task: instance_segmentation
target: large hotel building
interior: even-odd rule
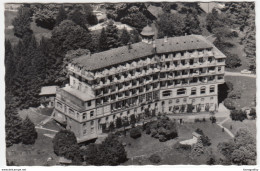
[[[159,39],[153,39],[154,33],[151,27],[146,26],[141,33],[142,37],[142,42],[129,45],[94,54],[89,54],[73,59],[67,67],[69,78],[69,84],[57,91],[53,116],[55,120],[66,125],[66,128],[74,132],[79,142],[90,140],[98,137],[111,122],[115,121],[117,117],[129,117],[133,114],[137,115],[141,115],[146,111],[154,112],[155,114],[162,113],[174,114],[177,113],[187,113],[188,105],[192,106],[193,112],[204,111],[216,111],[218,108],[218,85],[224,83],[225,61],[225,55],[218,50],[215,46],[202,36],[198,35],[191,35]]]

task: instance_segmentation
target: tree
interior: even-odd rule
[[[109,49],[108,46],[107,41],[107,37],[106,33],[105,28],[102,28],[102,29],[99,40],[99,50],[101,51],[105,51]]]
[[[117,117],[116,122],[116,128],[121,128],[122,126],[122,119],[119,117]]]
[[[130,32],[131,34],[131,41],[129,42],[136,43],[137,43],[141,41],[140,35],[139,34],[137,30],[135,29]]]
[[[247,119],[247,115],[245,111],[242,111],[241,109],[239,110],[232,110],[230,114],[231,119],[237,121],[241,121],[241,122],[245,119]]]
[[[52,34],[51,40],[53,45],[54,54],[57,56],[62,56],[64,57],[68,50],[75,50],[80,48],[83,49],[87,49],[91,50],[91,40],[92,42],[91,36],[88,32],[88,31],[71,21],[69,20],[65,20],[61,22],[61,24],[53,29]]]
[[[139,138],[140,136],[141,138],[142,133],[141,135],[141,130],[140,129],[136,127],[137,128],[132,128],[130,131],[130,137],[134,138],[135,139]]]
[[[13,31],[14,31],[14,35],[19,38],[23,38],[25,35],[32,34],[32,31],[30,27],[30,23],[32,22],[32,16],[33,12],[31,8],[22,5],[18,10],[17,16],[13,19],[12,24],[14,26]]]
[[[38,26],[51,30],[53,29],[56,23],[56,18],[59,12],[60,6],[59,4],[55,4],[51,3],[53,4],[38,4],[34,5],[34,15],[35,21],[37,25]]]
[[[8,101],[7,100],[5,115],[6,120],[5,121],[6,141],[6,146],[8,147],[21,142],[21,138],[22,132],[21,133],[22,123],[22,119],[18,116],[17,109],[16,109],[9,104],[8,105]]]
[[[87,29],[87,19],[83,13],[78,9],[75,9],[73,12],[72,11],[68,17],[68,19],[69,19],[75,23],[76,24],[80,26],[85,29]]]
[[[56,18],[55,25],[56,26],[58,26],[62,21],[67,19],[67,14],[65,10],[63,5],[61,5],[59,9],[59,11]]]
[[[118,165],[125,162],[127,159],[127,154],[122,143],[118,141],[116,136],[114,135],[109,135],[100,145],[92,144],[88,147],[85,153],[85,159],[88,164],[95,165],[111,165],[113,166]]]
[[[5,72],[6,74],[5,75],[6,89],[10,89],[10,87],[13,83],[13,81],[16,69],[16,65],[14,64],[16,64],[15,57],[14,55],[12,46],[9,40],[5,40],[5,66],[6,72]]]
[[[185,27],[184,26],[185,32],[185,33],[189,35],[192,34],[201,34],[202,32],[200,25],[200,20],[199,22],[198,16],[196,12],[192,11],[193,12],[189,12],[185,15],[184,19],[184,23]]]
[[[113,21],[109,21],[107,26],[106,29],[105,28],[107,39],[106,37],[107,41],[107,45],[109,49],[118,47],[119,45],[119,39],[118,32],[118,28],[115,26]]]
[[[78,163],[81,162],[81,159],[79,146],[78,146],[76,137],[73,132],[72,132],[68,130],[61,130],[55,135],[52,142],[53,142],[53,146],[54,152],[56,155],[66,157],[67,159],[71,159],[74,163]]]
[[[131,115],[130,116],[130,124],[135,125],[136,123],[136,118],[134,114],[133,114]]]
[[[235,68],[241,66],[241,58],[240,60],[237,54],[232,54],[228,53],[226,60],[226,67],[229,68]]]
[[[158,36],[161,38],[165,36],[171,37],[184,35],[184,30],[185,24],[184,26],[183,18],[182,16],[178,14],[165,13],[159,16],[158,27]]]
[[[27,116],[25,120],[22,123],[21,129],[22,133],[21,140],[23,144],[34,144],[38,134],[37,134],[34,123],[30,120],[28,116]]]
[[[120,37],[120,41],[123,46],[128,44],[128,43],[130,40],[130,35],[126,29],[127,28],[124,28]]]
[[[254,119],[256,119],[256,112],[255,108],[251,108],[249,115],[250,116]]]
[[[240,129],[236,134],[234,138],[235,139],[228,142],[226,142],[220,143],[218,146],[219,151],[225,156],[226,160],[231,162],[232,164],[241,165],[252,165],[256,164],[256,143],[255,139],[247,129]]]

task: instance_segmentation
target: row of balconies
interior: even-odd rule
[[[93,88],[98,89],[118,83],[129,82],[130,80],[135,81],[132,79],[135,79],[138,85],[141,84],[146,84],[150,82],[161,80],[176,79],[192,77],[197,76],[205,76],[207,75],[220,74],[224,72],[222,70],[218,71],[216,71],[216,67],[215,69],[210,69],[199,71],[201,70],[196,70],[191,73],[190,71],[186,70],[186,72],[177,72],[175,75],[172,71],[172,73],[162,73],[155,75],[149,75],[142,73],[143,74],[139,74],[139,72],[136,72],[133,76],[129,75],[127,77],[121,76],[120,79],[117,79],[117,77],[115,77],[111,80],[107,78],[106,78],[105,82],[101,81],[97,82],[97,84],[93,86]],[[137,82],[136,78],[137,79],[139,79]],[[130,87],[132,86],[131,84]]]
[[[112,89],[107,89],[104,91],[100,91],[95,95],[98,97],[109,95],[114,95],[118,93],[120,93],[112,100],[117,100],[122,99],[126,97],[130,97],[134,95],[151,91],[156,90],[157,90],[160,88],[173,88],[186,86],[193,85],[202,84],[221,83],[224,81],[224,77],[223,77],[220,79],[217,78],[220,76],[213,76],[209,77],[203,77],[193,78],[192,80],[186,79],[184,79],[176,81],[168,81],[157,83],[153,83],[152,85],[148,85],[139,87],[128,86],[128,88],[126,88],[123,86],[119,89],[117,88],[113,91],[110,90]]]
[[[158,63],[158,61],[164,62],[165,61],[171,61],[170,58],[178,60],[181,59],[189,59],[188,56],[193,57],[203,57],[210,56],[213,54],[212,51],[206,53],[200,52],[196,55],[196,52],[191,55],[186,55],[190,53],[185,53],[182,57],[179,52],[174,56],[176,57],[170,57],[174,55],[168,55],[168,58],[165,58],[165,55],[162,55],[161,58],[157,57],[149,58],[144,59],[146,60],[141,60],[137,62],[135,61],[134,60],[131,64],[127,63],[125,65],[121,65],[117,67],[113,67],[110,69],[104,69],[103,71],[99,72],[97,72],[94,74],[90,72],[85,72],[79,69],[80,68],[74,68],[70,63],[67,69],[78,74],[86,78],[87,79],[91,79],[100,78],[105,76],[117,74],[118,72],[122,72],[133,69],[138,68],[145,66],[149,64]],[[193,67],[200,66],[198,65],[194,65]],[[215,65],[215,63],[210,63],[213,65]],[[207,54],[206,56],[202,54]]]

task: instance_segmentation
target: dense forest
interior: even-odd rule
[[[10,140],[10,144],[20,142],[22,133],[19,130],[22,125],[22,121],[17,114],[17,110],[38,106],[40,102],[38,95],[42,86],[53,85],[61,86],[67,83],[66,74],[64,67],[70,59],[85,53],[95,53],[141,41],[139,33],[147,25],[154,25],[158,32],[158,39],[167,36],[179,36],[187,34],[204,34],[205,30],[208,34],[213,35],[215,39],[213,43],[227,56],[227,67],[232,68],[240,66],[241,61],[236,54],[230,53],[228,49],[234,46],[229,39],[242,33],[241,44],[245,44],[245,52],[248,58],[251,62],[249,69],[255,71],[255,12],[254,14],[255,7],[253,2],[239,2],[225,3],[225,7],[221,9],[214,9],[209,13],[203,12],[197,3],[167,3],[132,3],[106,4],[101,7],[106,13],[107,26],[99,31],[90,31],[89,27],[93,26],[105,20],[99,20],[93,10],[93,6],[89,4],[23,4],[18,10],[17,15],[12,21],[14,35],[19,39],[18,44],[5,39],[5,63],[6,73],[5,77],[6,89],[6,129],[8,133],[7,140]],[[39,27],[49,30],[51,37],[36,37],[34,30],[30,27],[33,22]],[[157,17],[148,10],[149,6],[154,6],[162,9],[162,11]],[[130,32],[125,28],[121,30],[116,27],[116,21],[130,26],[134,29]]]

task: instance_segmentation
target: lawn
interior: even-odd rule
[[[240,66],[236,68],[230,69],[231,68],[227,68],[226,67],[227,71],[239,72],[244,69],[248,69],[249,62],[247,61],[249,61],[246,57],[246,55],[244,51],[244,49],[245,45],[241,44],[240,43],[240,37],[237,37],[229,39],[229,42],[235,45],[233,46],[235,47],[229,48],[228,52],[229,51],[232,55],[233,54],[239,55],[238,56],[241,61],[241,66]]]
[[[50,156],[54,159],[48,164],[51,165],[55,165],[58,158],[53,152],[52,139],[43,135],[44,134],[54,134],[51,132],[43,130],[38,130],[37,128],[38,136],[38,137],[35,143],[36,144],[30,145],[16,144],[6,149],[6,158],[9,162],[14,161],[15,165],[24,166],[42,166],[47,164],[47,160]]]
[[[246,128],[253,136],[254,137],[256,138],[256,120],[244,120],[243,122],[237,121],[233,121],[230,119],[224,123],[223,126],[227,128],[235,135],[238,130],[242,128]],[[232,129],[230,129],[230,127],[232,124]]]
[[[179,137],[175,139],[164,142],[159,142],[159,140],[151,137],[143,132],[141,137],[137,139],[132,139],[129,135],[121,137],[120,141],[127,143],[125,148],[129,159],[124,165],[137,165],[141,164],[144,165],[153,164],[147,159],[153,154],[157,154],[163,159],[159,164],[177,165],[180,164],[205,164],[206,160],[207,160],[206,156],[202,156],[195,159],[188,158],[189,152],[181,152],[175,149],[173,145],[180,141],[190,139],[192,138],[192,133],[198,128],[202,129],[205,135],[209,137],[212,143],[210,147],[212,150],[214,155],[218,156],[222,155],[217,151],[217,145],[221,142],[230,140],[231,138],[226,132],[222,132],[222,129],[217,125],[208,121],[204,123],[186,123],[182,125],[178,125],[178,131]]]
[[[20,39],[15,36],[14,37],[14,33],[12,28],[8,28],[8,26],[12,26],[12,20],[16,17],[17,13],[16,11],[5,11],[5,38],[11,40],[9,41],[13,44],[16,44],[19,40]],[[38,43],[40,41],[43,36],[47,38],[51,38],[51,30],[45,29],[41,27],[38,27],[34,21],[32,22],[31,23],[31,29],[32,29]]]
[[[33,110],[35,109],[32,108],[28,108],[30,109],[24,109],[19,111],[18,113],[21,118],[24,119],[28,116],[32,122],[36,125],[41,123],[42,120],[43,122],[43,120],[48,118],[50,116],[44,115],[43,115]]]
[[[233,100],[237,109],[242,108],[246,106],[253,106],[252,102],[254,102],[254,98],[256,97],[256,79],[254,78],[245,77],[235,76],[225,76],[225,80],[228,81],[230,81],[233,85],[234,90],[239,91],[241,91],[241,98],[239,99],[235,99]]]

